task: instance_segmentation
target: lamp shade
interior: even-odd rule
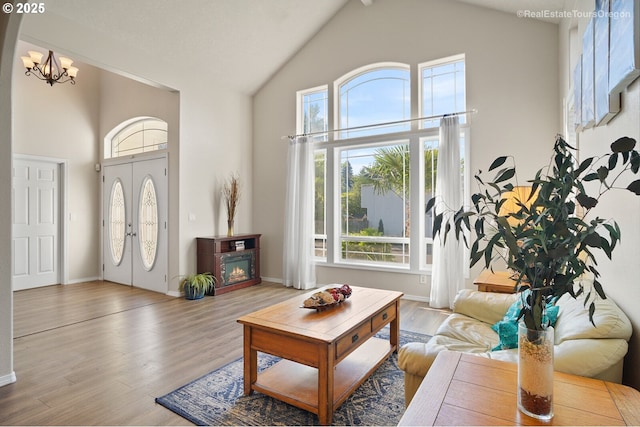
[[[73,66],[67,70],[69,77],[74,78],[76,77],[79,70],[77,67],[73,67]]]
[[[26,56],[21,56],[21,59],[25,68],[29,69],[33,68],[35,64],[34,63],[30,57]]]
[[[43,54],[39,52],[35,51],[28,51],[28,53],[30,56],[30,57],[34,64],[40,64],[43,56]]]
[[[61,68],[65,69],[66,70],[70,68],[72,63],[74,61],[66,57],[60,57],[59,59]]]
[[[537,193],[531,196],[532,187],[528,186],[517,186],[512,189],[514,190],[501,194],[504,201],[500,207],[499,216],[506,216],[509,224],[514,227],[520,224],[522,221],[509,215],[520,211],[522,204],[528,208],[533,204],[537,196]]]

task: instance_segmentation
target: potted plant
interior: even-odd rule
[[[615,189],[626,189],[615,185],[628,173],[637,174],[640,167],[640,156],[635,149],[636,140],[624,136],[611,144],[611,151],[599,157],[590,157],[578,162],[573,149],[558,135],[550,164],[537,172],[534,178],[528,181],[531,187],[526,197],[516,201],[516,210],[505,215],[502,207],[506,200],[505,196],[518,186],[515,165],[507,165],[510,157],[502,156],[494,160],[487,171],[495,173],[493,179],[485,180],[481,171],[474,177],[480,190],[471,197],[473,206],[469,209],[445,209],[434,216],[433,236],[439,234],[444,242],[449,233],[455,231],[455,238],[467,241],[466,232],[473,230],[475,235],[470,251],[471,267],[483,259],[485,268],[490,268],[494,260],[503,259],[509,269],[515,272],[517,291],[521,292],[520,327],[525,335],[519,342],[520,358],[527,349],[550,362],[549,374],[553,375],[553,358],[545,344],[553,351],[553,331],[545,314],[545,309],[567,292],[575,298],[586,291],[585,301],[590,302],[588,311],[591,323],[595,309],[594,298],[607,298],[599,280],[594,253],[601,250],[610,258],[620,238],[620,228],[616,222],[598,217],[587,218],[604,194]],[[523,412],[543,419],[552,417],[552,378],[548,395],[525,389],[520,361],[518,404]],[[593,275],[593,286],[586,290],[579,279],[585,272]],[[625,188],[640,196],[640,180],[635,180]],[[431,199],[427,204],[427,212],[442,201]],[[532,382],[539,383],[543,375],[537,363],[537,378]]]
[[[214,291],[214,287],[216,280],[212,273],[206,273],[190,274],[182,278],[179,285],[179,290],[184,291],[186,299],[190,300],[201,299],[208,293]]]

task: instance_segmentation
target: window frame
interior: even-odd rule
[[[465,86],[464,109],[455,112],[466,111],[466,62],[464,53],[432,61],[420,63],[417,67],[395,62],[389,62],[370,64],[351,71],[329,84],[298,91],[296,115],[297,133],[305,133],[302,107],[304,95],[326,89],[327,108],[326,133],[313,136],[316,144],[316,153],[322,151],[325,156],[325,231],[324,240],[326,257],[316,257],[317,264],[329,267],[337,267],[375,271],[402,272],[423,274],[431,272],[432,265],[426,263],[427,245],[433,241],[425,235],[424,207],[426,203],[424,179],[424,138],[439,137],[439,127],[422,128],[422,121],[417,120],[411,121],[411,130],[347,138],[340,138],[340,130],[334,125],[340,122],[340,85],[349,79],[386,66],[399,67],[409,70],[410,94],[410,109],[418,114],[410,114],[412,118],[422,117],[422,70],[426,67],[461,60],[465,61]],[[341,259],[341,226],[340,155],[341,151],[350,148],[357,148],[364,145],[391,144],[401,140],[408,140],[410,156],[410,194],[419,194],[410,200],[410,218],[421,218],[418,223],[412,222],[409,236],[404,237],[409,241],[409,263],[405,265],[367,262],[356,262]],[[470,192],[470,176],[471,131],[470,120],[460,124],[461,136],[464,135],[464,153],[460,153],[464,160],[463,199],[466,206]],[[468,277],[468,261],[465,270]]]
[[[148,116],[143,116],[126,120],[118,125],[107,134],[104,139],[103,156],[105,160],[118,158],[142,154],[160,152],[165,152],[168,150],[169,134],[169,127],[168,122],[160,118]],[[144,133],[151,130],[156,131],[164,131],[167,137],[166,142],[159,144],[143,144],[134,148],[135,152],[122,152],[118,151],[118,155],[114,155],[113,145],[115,140],[123,133],[131,128],[141,124],[144,126],[147,123],[154,123],[152,122],[163,123],[167,130],[161,129],[143,129],[135,133]],[[120,141],[121,143],[132,135],[130,135]]]

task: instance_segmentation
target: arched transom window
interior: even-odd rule
[[[168,131],[168,126],[165,121],[153,118],[143,118],[145,119],[136,120],[123,127],[105,143],[105,158],[113,158],[158,150],[167,149]]]
[[[408,67],[390,66],[384,66],[379,68],[369,69],[350,78],[339,85],[339,117],[340,129],[344,129],[389,122],[405,120],[410,118],[410,73]],[[377,134],[396,132],[410,129],[410,123],[403,123],[398,125],[361,129],[341,132],[340,139]]]

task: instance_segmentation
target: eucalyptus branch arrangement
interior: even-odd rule
[[[494,160],[487,171],[495,173],[493,180],[484,180],[482,170],[474,176],[480,190],[471,197],[473,207],[468,210],[445,207],[434,218],[433,236],[440,234],[443,241],[455,230],[455,238],[468,244],[466,233],[474,230],[475,236],[470,251],[471,267],[483,259],[485,268],[490,268],[494,260],[502,258],[510,269],[516,272],[517,291],[531,290],[523,301],[523,307],[519,315],[529,329],[541,330],[547,327],[544,314],[545,307],[567,292],[575,298],[586,291],[579,278],[587,271],[593,274],[593,284],[587,292],[585,301],[589,301],[589,318],[593,324],[594,297],[606,298],[596,267],[595,251],[603,251],[610,260],[621,235],[617,222],[598,217],[588,220],[587,216],[598,204],[603,195],[612,190],[627,190],[640,196],[640,180],[634,180],[626,187],[615,186],[624,175],[637,174],[640,168],[640,154],[635,150],[636,140],[623,136],[610,145],[611,151],[599,157],[589,157],[578,163],[574,149],[559,135],[555,142],[550,163],[546,168],[540,169],[529,183],[531,188],[525,200],[518,201],[516,212],[501,214],[501,208],[505,201],[505,194],[511,192],[517,184],[516,169],[512,157],[502,156]],[[439,201],[432,199],[426,204],[428,213]],[[588,194],[585,184],[590,181],[589,189],[592,195]]]
[[[223,187],[223,196],[225,200],[225,205],[229,222],[233,222],[235,218],[237,205],[238,205],[241,193],[240,188],[239,176],[236,174],[231,174],[231,175]]]

